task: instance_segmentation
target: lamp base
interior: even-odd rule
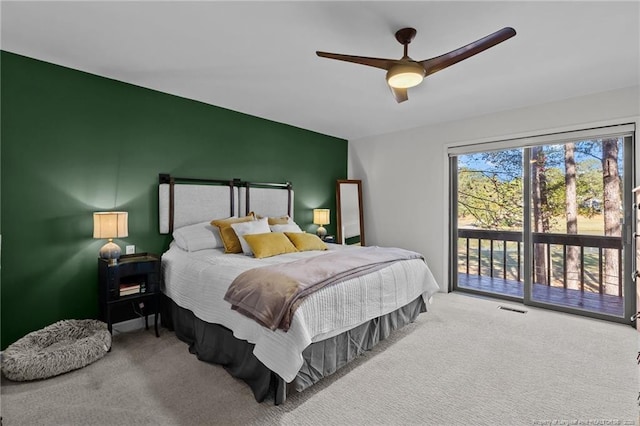
[[[319,226],[316,232],[318,237],[319,237],[322,239],[326,236],[327,232],[327,231],[323,226]]]
[[[102,247],[99,252],[99,257],[108,261],[109,264],[117,264],[119,259],[121,255],[121,250],[119,246],[110,240],[110,241],[103,246]]]

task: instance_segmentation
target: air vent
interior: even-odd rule
[[[527,311],[513,308],[501,305],[499,305],[498,308],[499,309],[515,312],[523,314],[527,313]]]

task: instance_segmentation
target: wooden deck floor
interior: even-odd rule
[[[624,308],[623,297],[595,293],[549,286],[533,283],[532,300],[539,302],[587,310],[617,316],[624,316]],[[522,282],[499,278],[458,273],[458,287],[466,288],[522,298],[524,294],[524,287]]]

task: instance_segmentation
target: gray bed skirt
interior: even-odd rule
[[[196,355],[199,360],[222,365],[231,375],[246,382],[252,390],[257,402],[263,402],[266,398],[273,399],[275,404],[282,404],[286,399],[287,392],[293,390],[300,392],[322,379],[332,374],[345,365],[386,338],[394,331],[414,321],[420,313],[426,311],[426,305],[421,297],[390,313],[371,320],[336,336],[309,345],[303,352],[304,363],[293,382],[288,384],[280,377],[269,369],[253,355],[254,344],[235,338],[230,330],[223,326],[202,321],[189,310],[180,307],[169,298],[164,297],[165,302],[161,318],[164,326],[174,330],[177,337],[189,345],[189,352]]]

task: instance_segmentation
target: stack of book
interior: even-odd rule
[[[141,289],[141,288],[140,284],[130,283],[126,283],[128,284],[121,284],[119,290],[119,295],[122,296],[126,296],[128,295],[140,293]]]

